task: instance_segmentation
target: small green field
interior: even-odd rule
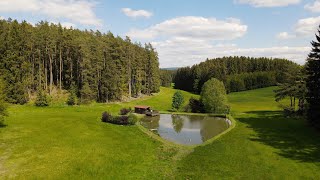
[[[210,179],[214,178],[257,179],[320,179],[320,135],[309,128],[302,119],[289,118],[283,117],[279,108],[273,97],[273,88],[267,88],[230,94],[229,99],[232,109],[232,114],[236,121],[236,127],[212,143],[192,149],[163,143],[149,136],[137,126],[126,127],[107,124],[100,122],[100,116],[103,111],[109,111],[116,114],[121,107],[131,107],[135,105],[149,105],[163,112],[168,112],[171,107],[171,98],[175,90],[167,88],[161,88],[161,92],[151,97],[147,97],[126,103],[100,104],[74,107],[60,106],[53,106],[45,108],[38,108],[30,105],[22,106],[12,106],[8,109],[10,115],[7,119],[7,126],[0,128],[0,179],[10,178],[21,179],[111,179],[119,178],[124,179]],[[195,95],[183,91],[186,100]]]

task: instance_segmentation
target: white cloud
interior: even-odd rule
[[[313,12],[317,13],[320,12],[320,0],[317,0],[312,4],[309,3],[304,6],[305,9],[310,11]]]
[[[152,43],[159,53],[160,63],[161,67],[174,67],[189,66],[203,61],[207,58],[211,58],[227,56],[240,56],[261,57],[282,58],[286,58],[294,61],[300,64],[304,64],[307,55],[310,51],[310,47],[289,47],[283,46],[279,47],[257,48],[241,48],[234,44],[212,44],[208,42],[199,40],[192,41],[188,40],[180,39],[165,40],[167,41],[154,42]]]
[[[307,47],[279,47],[257,48],[243,48],[239,47],[235,44],[226,42],[245,36],[248,26],[241,23],[240,19],[230,18],[223,20],[218,20],[214,18],[195,17],[190,16],[188,17],[180,17],[168,20],[144,29],[133,29],[126,34],[137,40],[147,39],[151,39],[155,42],[151,42],[159,53],[160,65],[162,67],[176,67],[187,66],[199,63],[207,58],[211,58],[227,56],[242,56],[261,57],[286,58],[294,61],[303,64],[306,57],[311,48]],[[283,33],[279,36],[287,38],[293,36],[288,33]]]
[[[293,32],[291,33],[286,32],[282,32],[276,35],[277,38],[282,40],[285,39],[307,37],[312,37],[316,33],[318,28],[319,28],[320,22],[320,16],[318,17],[313,17],[301,19],[297,21],[293,28]]]
[[[295,37],[295,35],[292,35],[287,32],[283,32],[279,33],[276,37],[278,39],[290,39]]]
[[[101,25],[102,21],[95,16],[94,9],[95,5],[92,1],[86,0],[0,0],[0,12],[27,12],[37,14],[45,15],[52,18],[65,18],[78,23],[86,25],[93,25],[97,26]]]
[[[243,4],[249,4],[254,7],[282,7],[295,4],[298,4],[302,1],[300,0],[235,0],[236,3]]]
[[[36,11],[40,9],[40,1],[38,0],[1,0],[0,3],[0,12],[25,12]]]
[[[197,39],[216,40],[230,40],[238,38],[244,36],[247,31],[247,26],[242,24],[239,19],[231,18],[224,20],[218,20],[214,18],[207,18],[201,17],[188,16],[184,17],[180,17],[168,20],[150,27],[146,29],[133,29],[128,32],[127,35],[133,38],[138,39],[152,39],[164,37],[168,38],[172,37],[181,38]]]
[[[154,13],[144,10],[135,10],[128,8],[122,8],[121,10],[126,16],[134,18],[144,17],[145,18],[149,18],[154,15],[152,14]]]
[[[314,17],[302,19],[299,20],[295,26],[295,33],[299,36],[312,36],[316,33],[318,26],[319,28],[320,22],[320,16],[318,17]]]
[[[0,16],[0,20],[4,20],[5,18],[2,16]]]

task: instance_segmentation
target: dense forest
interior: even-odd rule
[[[186,67],[178,69],[173,79],[176,89],[180,89],[199,94],[204,83],[213,78],[217,78],[224,83],[228,92],[234,92],[266,87],[275,85],[278,83],[282,83],[286,81],[286,73],[292,69],[300,69],[299,65],[288,60],[282,59],[259,58],[239,57],[225,57],[208,60],[197,65],[190,67]]]
[[[175,76],[176,71],[174,70],[162,69],[161,68],[160,73],[161,86],[166,87],[171,87],[172,82]]]
[[[125,98],[137,96],[141,94],[148,94],[159,91],[160,81],[160,73],[157,53],[151,44],[142,45],[138,43],[132,43],[128,36],[124,40],[120,37],[116,37],[110,32],[105,34],[98,31],[71,29],[64,28],[59,24],[50,24],[47,22],[40,22],[34,26],[24,21],[20,23],[15,20],[7,19],[9,20],[0,20],[0,75],[4,82],[6,100],[11,103],[16,103],[23,104],[27,102],[32,94],[39,90],[43,90],[49,94],[53,93],[54,89],[66,90],[75,89],[77,95],[81,101],[88,101],[94,100],[100,102],[104,102],[122,100]]]

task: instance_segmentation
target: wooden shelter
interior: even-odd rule
[[[135,109],[135,113],[140,114],[145,114],[149,111],[151,111],[151,107],[149,106],[136,106],[134,107]]]

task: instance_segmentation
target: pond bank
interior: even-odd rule
[[[154,118],[146,117],[144,119],[140,119],[138,126],[144,132],[148,132],[147,134],[152,137],[161,142],[167,144],[174,144],[175,146],[190,147],[195,147],[207,144],[227,133],[235,127],[236,122],[231,115],[224,115],[223,118],[227,118],[223,122],[218,119],[214,117],[221,118],[221,115],[215,116],[211,114],[179,113],[169,113],[172,115],[167,114],[163,114],[158,117]],[[213,119],[201,118],[201,117],[207,117]],[[201,127],[201,130],[197,129]],[[191,139],[188,141],[189,137]]]

